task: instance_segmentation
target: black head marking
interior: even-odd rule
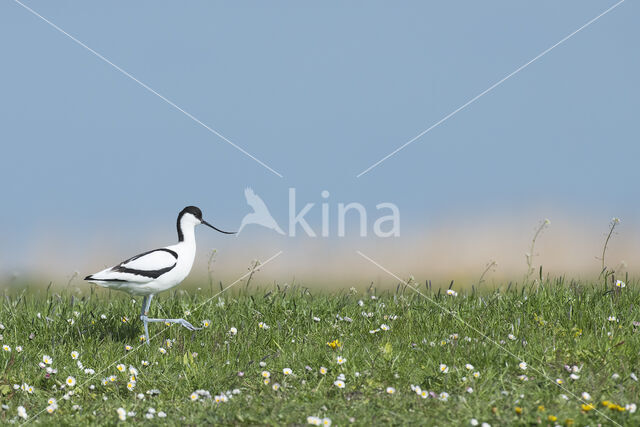
[[[192,214],[194,216],[202,222],[202,211],[198,207],[194,206],[186,206],[179,214],[177,220],[177,228],[179,241],[183,241],[184,237],[180,226],[180,222],[183,216],[188,213]]]

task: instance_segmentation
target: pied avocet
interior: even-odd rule
[[[134,295],[144,296],[140,318],[143,322],[146,342],[149,343],[148,322],[157,322],[178,323],[190,330],[200,330],[184,319],[171,319],[151,318],[147,317],[151,300],[155,294],[173,288],[182,282],[188,275],[192,267],[196,253],[195,232],[195,225],[204,224],[222,233],[229,234],[235,233],[220,230],[202,219],[202,212],[198,207],[188,206],[179,213],[177,221],[178,243],[173,245],[140,254],[126,260],[117,265],[86,277],[85,280],[100,286],[124,291]]]

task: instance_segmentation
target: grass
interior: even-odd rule
[[[37,289],[6,293],[1,307],[2,341],[11,351],[0,351],[1,422],[25,422],[17,416],[17,406],[24,406],[29,422],[48,424],[118,424],[118,407],[130,412],[125,421],[159,424],[306,424],[308,415],[331,419],[333,425],[411,424],[418,425],[468,425],[474,419],[494,425],[531,424],[640,425],[640,414],[625,405],[637,402],[640,390],[636,375],[640,375],[640,292],[630,283],[624,288],[604,289],[602,284],[567,282],[560,278],[526,286],[506,286],[500,290],[449,296],[421,285],[421,291],[445,310],[407,287],[385,292],[347,290],[328,294],[295,287],[262,289],[224,294],[205,303],[215,291],[179,291],[162,294],[152,304],[151,315],[185,317],[194,324],[209,319],[210,326],[195,333],[178,326],[150,325],[151,345],[140,345],[141,322],[137,319],[141,304],[125,294],[94,289],[83,293],[70,287],[59,293]],[[126,388],[130,375],[115,368],[120,363],[139,371],[133,391]],[[49,375],[39,365],[45,355],[51,356],[57,373]],[[56,398],[58,408],[50,415],[45,410],[49,398]],[[344,374],[344,389],[333,385],[339,374]],[[77,361],[96,371],[92,376],[78,367]],[[14,388],[14,384],[33,386],[33,393]],[[423,398],[410,388],[418,385],[429,397]],[[75,387],[64,387],[68,375],[76,379]],[[227,402],[216,402],[215,397],[229,391]],[[102,379],[114,375],[116,380],[103,387]],[[262,371],[270,372],[269,384],[265,386]],[[589,393],[592,400],[579,401],[583,391]],[[489,338],[457,320],[457,315]],[[189,397],[197,390],[202,390],[196,402]],[[528,364],[526,371],[518,367],[521,360]],[[576,371],[577,379],[570,379],[572,366]],[[347,361],[337,364],[338,355]],[[80,353],[74,361],[72,351]]]

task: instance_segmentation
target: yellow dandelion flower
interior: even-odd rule
[[[523,413],[523,409],[520,407],[515,407],[515,412],[519,415],[521,415]]]
[[[586,412],[590,411],[596,408],[595,407],[592,403],[588,403],[590,404],[581,404],[581,409]]]
[[[554,422],[557,421],[557,416],[553,415],[550,415],[547,417],[548,421]]]
[[[545,410],[545,409],[544,405],[539,405],[537,409],[538,409],[538,411],[544,412]]]
[[[327,345],[333,349],[340,348],[342,347],[342,343],[337,339],[334,340],[330,342],[327,342]]]

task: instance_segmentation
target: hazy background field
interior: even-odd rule
[[[285,1],[250,6],[229,2],[117,2],[112,4],[33,1],[28,6],[284,175],[280,179],[14,2],[0,3],[0,45],[4,66],[0,68],[0,205],[0,275],[4,282],[32,277],[64,283],[77,270],[81,277],[144,250],[175,242],[175,216],[188,203],[202,207],[206,219],[222,229],[236,229],[249,209],[242,191],[249,185],[262,197],[281,226],[287,223],[287,189],[296,187],[298,204],[317,203],[307,219],[317,232],[320,224],[320,191],[329,190],[333,226],[338,202],[360,202],[369,209],[371,230],[377,202],[395,202],[401,213],[401,237],[384,239],[354,237],[357,225],[349,221],[348,238],[287,238],[252,226],[236,239],[198,229],[199,252],[192,278],[206,277],[208,252],[216,247],[215,280],[230,281],[241,275],[253,259],[266,259],[282,249],[283,254],[260,273],[261,280],[350,286],[375,281],[395,283],[354,252],[359,249],[403,277],[472,283],[491,259],[499,264],[488,280],[520,279],[526,270],[524,256],[536,226],[544,217],[553,221],[538,243],[536,263],[550,273],[592,278],[599,271],[598,257],[612,216],[623,219],[609,251],[609,265],[625,261],[631,274],[640,271],[640,181],[638,131],[640,56],[636,55],[638,3],[627,1],[369,173],[356,179],[358,173],[572,32],[613,4],[591,1],[402,3],[372,2],[329,2],[313,6]]]

